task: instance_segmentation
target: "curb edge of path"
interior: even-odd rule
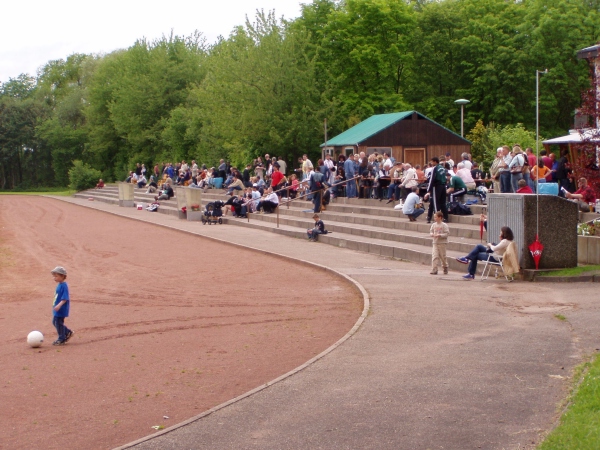
[[[360,283],[349,276],[330,267],[301,259],[297,259],[281,254],[256,248],[249,245],[234,243],[218,238],[198,234],[167,225],[159,224],[141,219],[130,217],[111,211],[105,211],[83,204],[67,201],[73,197],[66,197],[44,196],[46,197],[120,217],[138,222],[142,221],[151,225],[157,226],[215,241],[224,244],[256,251],[304,265],[320,268],[351,283],[363,295],[363,310],[360,316],[351,329],[337,341],[326,349],[301,365],[282,375],[232,399],[179,423],[139,439],[117,447],[112,450],[125,450],[139,444],[169,433],[206,417],[226,407],[249,397],[300,372],[330,353],[341,345],[356,333],[366,318],[370,309],[370,299],[366,290]]]

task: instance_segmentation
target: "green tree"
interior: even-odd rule
[[[0,189],[12,189],[16,187],[47,185],[52,183],[52,174],[46,169],[50,166],[49,153],[36,139],[35,128],[37,121],[45,116],[46,112],[42,104],[36,101],[35,94],[36,86],[33,78],[23,74],[16,79],[11,79],[7,82],[0,85]]]
[[[40,70],[37,82],[37,96],[46,106],[49,112],[47,119],[40,121],[36,128],[37,135],[44,144],[50,149],[52,157],[52,163],[56,184],[63,186],[67,186],[69,182],[68,173],[74,159],[81,159],[88,139],[84,110],[85,104],[85,86],[90,77],[95,61],[92,57],[80,54],[74,54],[63,60],[51,61]]]
[[[222,157],[228,157],[235,165],[241,165],[264,152],[283,156],[290,161],[301,153],[317,150],[321,140],[322,120],[324,116],[320,108],[320,94],[315,85],[314,62],[303,53],[307,40],[306,34],[302,30],[287,33],[286,24],[276,19],[273,13],[258,13],[254,23],[247,22],[245,27],[237,27],[229,38],[221,40],[211,50],[207,61],[208,75],[198,88],[193,90],[185,108],[179,108],[173,111],[163,137],[173,146],[195,154],[198,159],[212,165]]]
[[[198,32],[191,37],[183,38],[172,35],[153,42],[139,40],[129,49],[111,54],[101,60],[90,84],[89,91],[90,107],[85,111],[89,126],[90,144],[88,149],[96,163],[114,170],[116,175],[122,174],[136,162],[151,163],[171,154],[163,142],[162,135],[172,110],[185,103],[191,88],[200,82],[204,76],[205,42]]]

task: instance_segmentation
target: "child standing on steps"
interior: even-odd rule
[[[74,332],[64,325],[65,318],[69,316],[70,300],[68,286],[66,282],[67,272],[65,268],[60,266],[58,266],[50,272],[57,284],[53,304],[53,322],[58,334],[58,339],[52,343],[55,345],[63,345],[73,336]]]
[[[448,274],[448,265],[446,255],[446,248],[448,240],[449,228],[447,224],[443,222],[443,212],[437,211],[434,216],[435,220],[430,229],[430,234],[433,238],[432,261],[432,270],[429,274],[437,275],[439,262],[442,265],[444,274]]]

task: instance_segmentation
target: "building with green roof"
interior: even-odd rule
[[[329,153],[337,160],[341,154],[345,156],[351,153],[387,153],[398,161],[424,166],[431,157],[443,155],[449,153],[454,161],[460,161],[462,152],[470,153],[471,143],[459,135],[444,127],[417,111],[406,111],[394,113],[374,115],[322,144],[323,153]]]

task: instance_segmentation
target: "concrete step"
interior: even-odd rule
[[[333,232],[369,238],[379,239],[392,242],[403,242],[431,247],[431,238],[429,235],[429,225],[427,225],[427,230],[423,232],[417,230],[403,229],[398,230],[394,229],[383,229],[377,226],[362,225],[339,223],[341,222],[328,221],[324,213],[322,217],[325,221],[327,230]],[[312,214],[305,217],[292,217],[280,215],[279,222],[280,226],[284,225],[296,228],[300,228],[303,232],[307,229],[314,227],[314,222],[311,217]],[[480,243],[480,239],[471,239],[450,236],[447,250],[454,250],[465,254],[469,252],[475,244]],[[276,225],[277,221],[277,214],[251,214],[250,221],[261,221]],[[406,222],[406,226],[414,226],[416,223]]]
[[[430,226],[422,217],[416,222],[411,222],[401,213],[375,200],[357,199],[343,199],[345,200],[360,200],[360,202],[335,200],[321,216],[331,234],[320,236],[321,243],[430,265],[431,259],[431,239],[429,235]],[[306,239],[306,230],[313,227],[312,212],[312,202],[297,200],[288,208],[284,206],[279,209],[279,229],[276,214],[250,214],[250,220],[225,216],[223,222],[236,226],[246,227]],[[462,217],[451,216],[450,230],[451,234],[448,246],[448,262],[453,270],[465,271],[465,267],[453,259],[469,252],[475,244],[479,242],[479,226],[472,225],[472,221],[461,221]],[[80,198],[88,198],[113,204],[118,204],[118,190],[116,186],[98,190],[89,190],[74,195]],[[177,201],[173,199],[166,201],[160,201],[159,213],[181,216],[177,208]],[[225,200],[229,197],[218,191],[203,193],[202,206],[211,201],[218,200]],[[135,202],[150,203],[154,200],[154,194],[146,194],[144,189],[136,189],[134,193]]]
[[[414,262],[426,265],[431,265],[431,239],[428,246],[405,242],[397,242],[338,232],[319,236],[319,243],[370,253],[382,256]],[[224,219],[224,223],[236,226],[252,228],[302,239],[307,239],[306,229],[302,230],[290,225],[280,225],[278,229],[276,224],[269,221],[255,220],[251,218],[249,222],[245,219],[228,217]],[[455,257],[464,256],[466,252],[451,250],[447,250],[447,258],[450,269],[466,273],[466,266],[456,261]],[[482,271],[483,265],[479,264],[478,272]]]

